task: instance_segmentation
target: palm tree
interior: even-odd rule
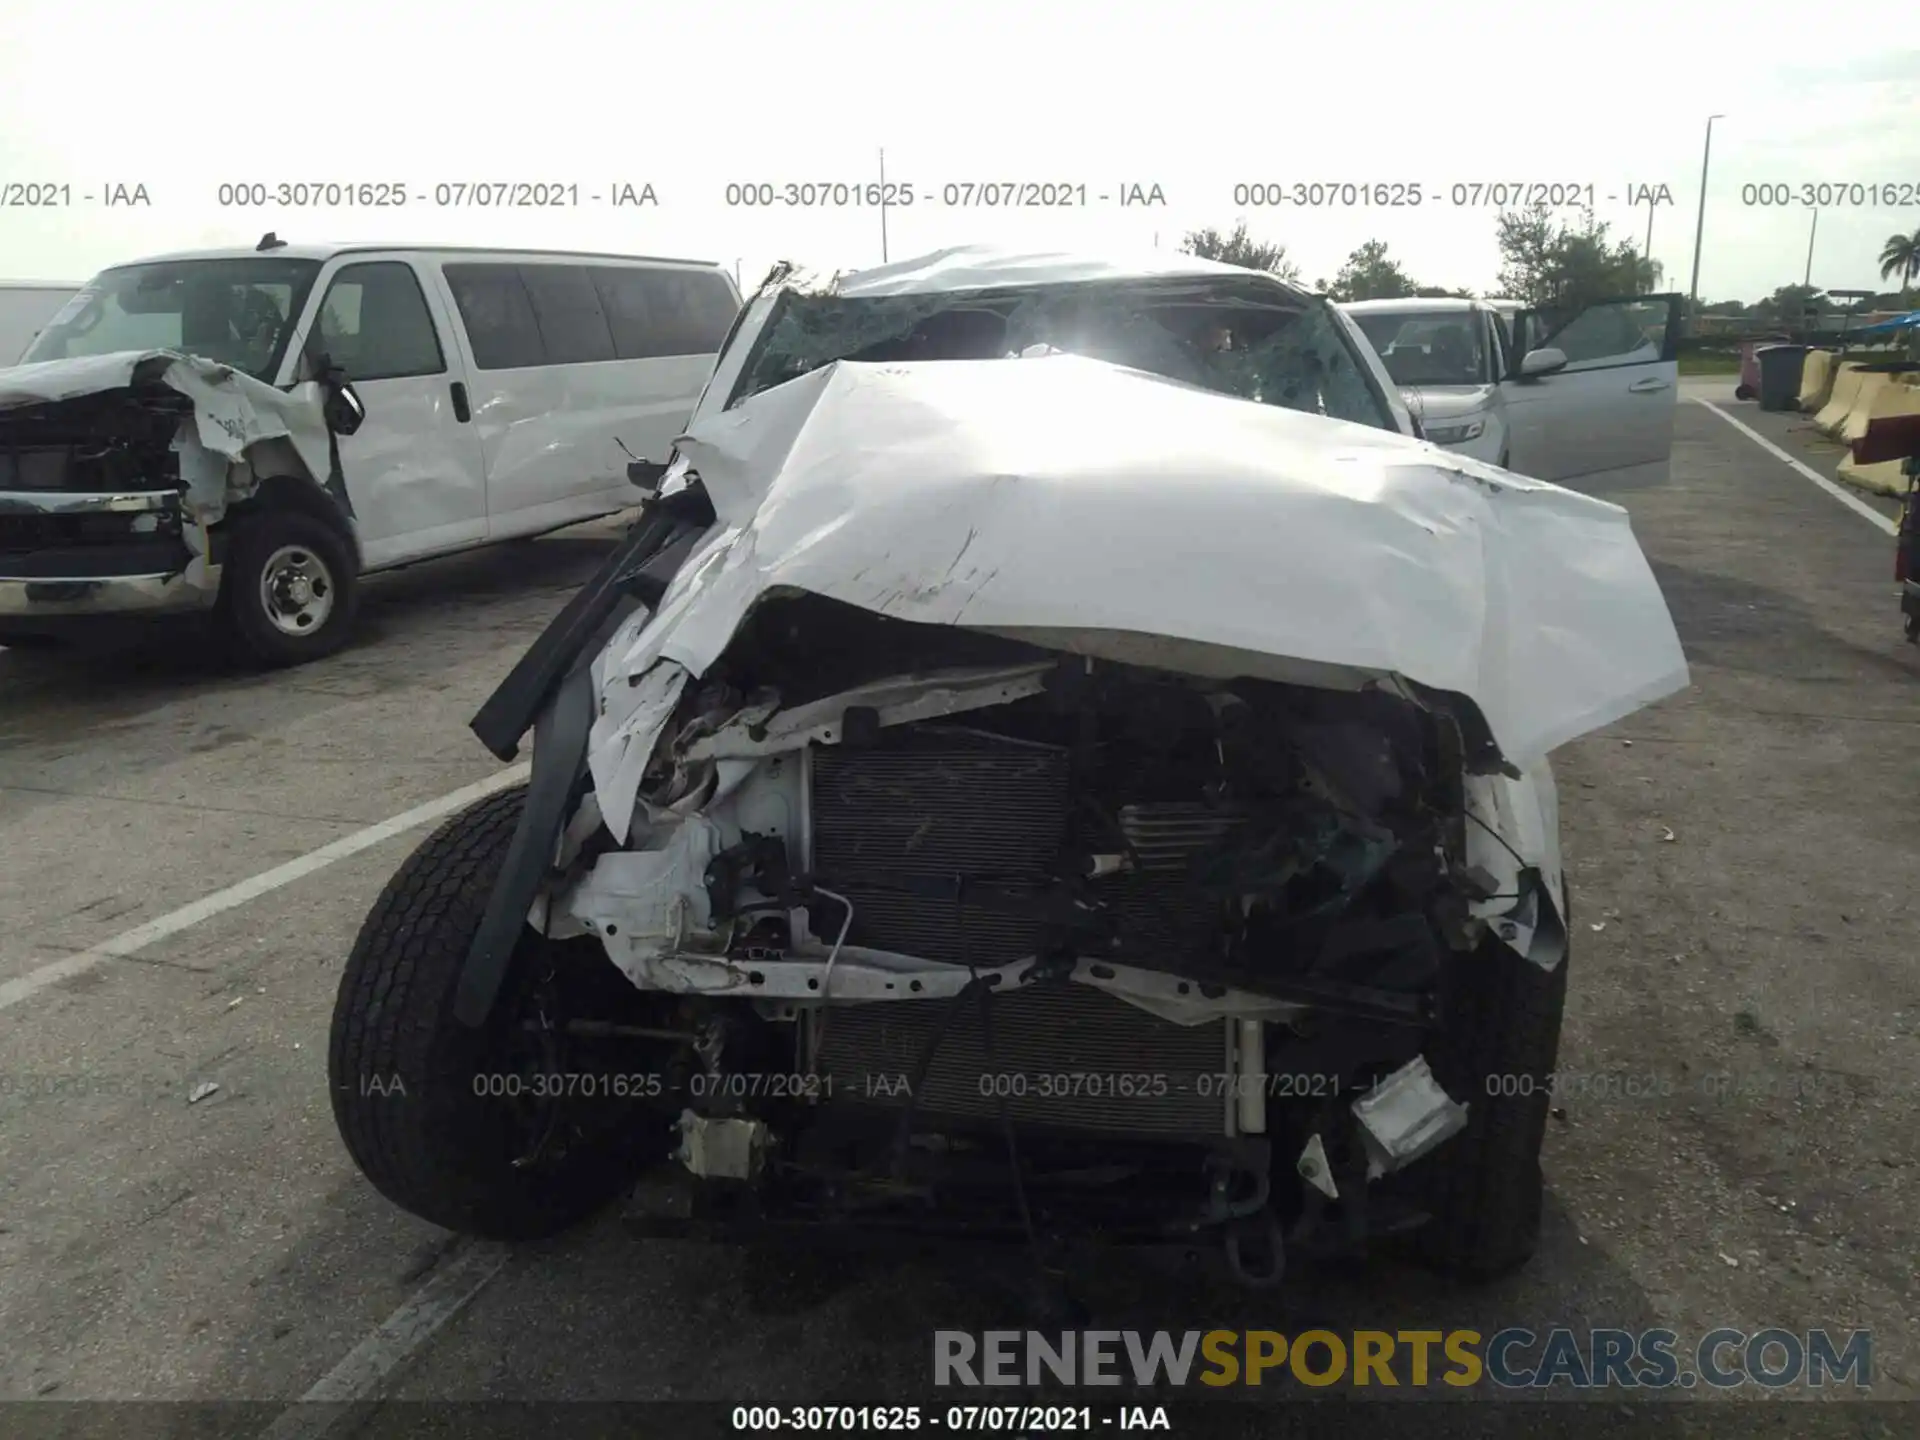
[[[1903,296],[1916,277],[1920,277],[1920,227],[1909,234],[1896,233],[1888,237],[1879,256],[1880,274],[1883,279],[1900,278]]]

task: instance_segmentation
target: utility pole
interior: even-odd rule
[[[1803,288],[1810,286],[1811,265],[1814,248],[1814,240],[1817,230],[1818,211],[1816,207],[1812,214],[1805,272],[1803,276]]]
[[[884,151],[883,146],[879,151],[880,205],[880,224],[883,265],[888,262],[887,209],[887,190],[885,178]]]
[[[1643,259],[1647,264],[1647,270],[1648,282],[1650,291],[1654,282],[1651,265],[1651,238],[1656,207],[1651,197],[1649,203],[1649,214],[1646,238],[1643,248]]]
[[[1703,154],[1702,176],[1697,218],[1696,237],[1689,297],[1689,321],[1697,312],[1698,283],[1701,260],[1701,249],[1704,225],[1704,213],[1710,157],[1713,121],[1726,116],[1719,114],[1708,116]]]

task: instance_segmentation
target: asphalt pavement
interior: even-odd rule
[[[0,1311],[0,1397],[10,1400],[246,1400],[262,1424],[309,1392],[416,1400],[878,1401],[927,1389],[931,1331],[1019,1325],[1020,1257],[867,1257],[634,1239],[611,1214],[560,1240],[507,1253],[463,1245],[387,1205],[351,1167],[334,1132],[323,1066],[333,994],[355,929],[379,888],[421,834],[367,828],[501,772],[464,727],[475,707],[611,542],[608,527],[419,567],[370,585],[365,637],[341,656],[288,674],[234,676],[178,654],[84,661],[0,651]],[[1546,1406],[1510,1433],[1625,1433],[1698,1434],[1740,1405],[1740,1433],[1920,1433],[1920,1285],[1914,1265],[1920,1192],[1920,912],[1920,649],[1902,642],[1887,534],[1692,399],[1684,400],[1669,482],[1619,493],[1661,580],[1693,668],[1692,688],[1556,756],[1576,929],[1561,1073],[1581,1080],[1549,1125],[1545,1240],[1528,1269],[1490,1288],[1456,1288],[1397,1261],[1298,1276],[1278,1295],[1242,1295],[1116,1263],[1088,1291],[1108,1328],[1430,1329],[1577,1326],[1873,1329],[1873,1400],[1906,1406],[1759,1405],[1693,1395],[1641,1411]],[[1488,1434],[1492,1404],[1421,1406],[1426,1433]],[[1248,1433],[1324,1433],[1324,1416],[1269,1405]],[[278,866],[273,886],[185,914],[183,908]],[[1726,396],[1721,407],[1752,427],[1776,422]],[[123,937],[159,921],[150,945]]]

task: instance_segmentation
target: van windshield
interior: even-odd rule
[[[319,261],[266,256],[160,262],[109,269],[91,280],[40,333],[21,360],[25,364],[130,351],[176,350],[230,366],[271,384],[280,365],[292,330],[321,267]]]
[[[1356,313],[1352,316],[1374,346],[1395,383],[1402,386],[1466,386],[1487,384],[1493,378],[1476,313],[1464,310],[1443,311],[1381,311]]]

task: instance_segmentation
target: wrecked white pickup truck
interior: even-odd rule
[[[334,1110],[350,1154],[384,1194],[432,1222],[486,1236],[537,1236],[578,1219],[647,1167],[657,1220],[924,1226],[1052,1243],[1085,1237],[1205,1250],[1252,1286],[1278,1281],[1286,1256],[1407,1230],[1432,1260],[1464,1273],[1498,1273],[1531,1253],[1541,1212],[1540,1148],[1568,971],[1568,917],[1549,750],[1686,685],[1686,665],[1666,607],[1622,509],[1445,452],[1413,437],[1372,354],[1331,307],[1271,277],[1177,256],[1132,263],[959,251],[814,286],[778,270],[748,306],[642,523],[476,716],[475,731],[503,759],[533,730],[533,779],[452,819],[406,860],[369,913],[342,978],[329,1053]]]

